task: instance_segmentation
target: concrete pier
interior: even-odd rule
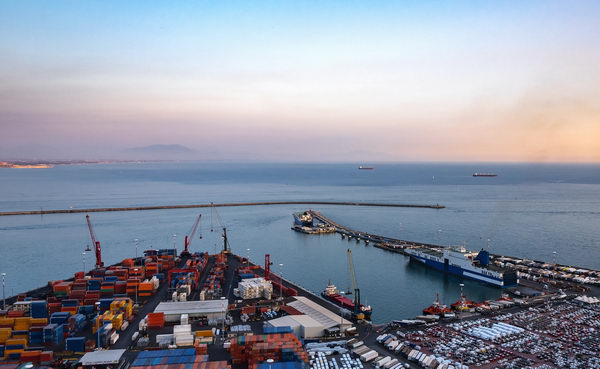
[[[166,205],[154,206],[124,207],[91,208],[77,209],[64,209],[44,210],[22,211],[10,211],[0,212],[0,216],[33,215],[62,214],[80,213],[103,212],[135,211],[150,210],[179,209],[222,207],[259,206],[284,205],[323,205],[346,206],[386,207],[405,208],[418,208],[441,209],[446,207],[438,204],[433,205],[429,204],[406,204],[384,203],[353,202],[333,201],[268,201],[266,202],[252,202],[230,203]]]

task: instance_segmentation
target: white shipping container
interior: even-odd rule
[[[379,356],[378,355],[377,352],[373,350],[363,354],[360,356],[360,360],[364,362],[368,362],[374,359]]]
[[[389,369],[396,365],[399,361],[397,359],[393,359],[391,360],[382,366],[386,369]]]
[[[390,361],[391,361],[391,357],[389,356],[387,356],[383,358],[376,362],[376,366],[381,368],[384,365]]]

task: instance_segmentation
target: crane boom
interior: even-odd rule
[[[86,216],[86,220],[88,227],[91,239],[95,249],[96,263],[95,267],[97,268],[101,268],[105,265],[104,264],[102,260],[101,246],[99,240],[98,242],[91,222],[89,214],[87,215]]]
[[[189,234],[185,236],[184,241],[184,250],[182,254],[188,255],[190,254],[188,250],[194,238],[201,220],[201,214],[199,214],[194,223]]]
[[[358,313],[360,309],[360,291],[357,284],[355,271],[353,262],[352,253],[351,249],[347,249],[348,269],[352,287],[354,294],[354,313]]]

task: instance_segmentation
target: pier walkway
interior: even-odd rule
[[[0,216],[33,215],[62,214],[80,213],[103,212],[138,211],[147,210],[179,209],[225,207],[258,206],[287,205],[318,205],[351,206],[382,207],[407,208],[418,208],[441,209],[446,207],[439,204],[408,204],[386,203],[355,202],[335,201],[266,201],[264,202],[250,202],[228,203],[193,204],[148,206],[126,207],[87,208],[78,209],[74,208],[68,209],[39,210],[27,211],[8,211],[0,212]]]
[[[310,210],[309,213],[316,219],[330,227],[335,228],[336,232],[342,235],[342,238],[355,239],[358,241],[362,240],[366,243],[372,243],[377,247],[404,254],[403,249],[407,247],[429,247],[438,249],[444,247],[443,246],[424,243],[393,238],[359,231],[339,224],[328,218],[321,213],[316,211]]]

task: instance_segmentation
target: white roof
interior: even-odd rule
[[[323,329],[324,328],[322,324],[314,319],[307,315],[291,315],[290,317],[304,327],[310,327],[319,328]]]
[[[227,310],[228,302],[227,300],[207,300],[203,301],[170,302],[163,302],[159,303],[154,312],[163,312],[167,315],[184,314],[223,313]]]
[[[87,353],[80,359],[80,363],[84,366],[100,365],[104,365],[117,364],[120,360],[126,350],[124,349],[120,349],[118,350],[102,350],[90,352]]]
[[[292,316],[284,316],[282,317],[270,320],[268,322],[271,326],[276,327],[283,327],[288,326],[293,328],[294,327],[300,326],[300,323],[292,318]]]
[[[327,309],[303,296],[294,296],[295,301],[289,303],[288,305],[305,314],[319,323],[326,328],[330,328],[341,325],[352,325],[352,322],[347,320]]]

